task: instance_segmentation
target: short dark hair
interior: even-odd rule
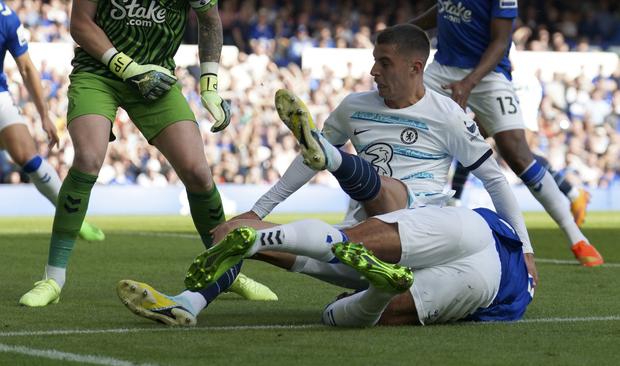
[[[377,35],[376,44],[392,44],[396,46],[397,51],[405,56],[411,56],[415,53],[421,55],[424,59],[425,62],[428,57],[430,52],[430,42],[428,36],[424,30],[417,26],[412,24],[399,24],[394,26],[388,27],[383,30]]]

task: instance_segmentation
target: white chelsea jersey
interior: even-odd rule
[[[413,105],[402,109],[389,109],[376,91],[354,93],[347,96],[326,120],[322,133],[329,142],[336,146],[340,146],[351,140],[358,155],[369,161],[379,174],[401,180],[417,196],[431,196],[443,192],[448,180],[448,173],[453,157],[463,165],[472,169],[477,167],[492,154],[490,147],[481,136],[475,124],[453,100],[427,88],[424,97]]]

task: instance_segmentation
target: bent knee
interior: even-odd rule
[[[212,179],[211,174],[207,165],[203,165],[205,166],[195,165],[180,168],[178,171],[179,177],[186,187],[190,192],[195,192],[208,191],[213,187],[213,183]]]
[[[105,153],[103,156],[95,152],[87,151],[76,151],[73,162],[73,168],[81,172],[94,175],[98,174],[105,158]]]
[[[419,320],[414,300],[410,292],[406,291],[407,292],[394,297],[383,312],[379,321],[378,325],[388,326],[401,325],[420,325],[421,323]]]

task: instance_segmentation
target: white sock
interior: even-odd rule
[[[178,302],[183,306],[195,316],[196,316],[207,306],[207,302],[204,297],[198,292],[194,292],[186,290],[180,294],[171,298],[175,301]]]
[[[293,265],[289,271],[299,273],[311,276],[325,282],[346,288],[358,290],[368,288],[368,281],[355,270],[351,267],[340,263],[327,263],[303,256],[298,255]]]
[[[380,290],[371,285],[367,290],[352,295],[336,301],[326,307],[323,313],[322,320],[324,324],[335,326],[354,327],[370,327],[376,325],[391,300],[396,294]]]
[[[342,157],[339,149],[330,143],[321,135],[320,136],[321,144],[323,145],[327,159],[327,163],[326,170],[333,172],[337,170],[340,166],[342,162]]]
[[[32,183],[36,186],[37,190],[51,202],[55,207],[62,182],[53,167],[44,159],[43,159],[38,169],[32,172],[27,173]]]
[[[541,181],[533,187],[528,186],[529,190],[534,196],[543,206],[548,213],[564,232],[569,239],[571,246],[582,240],[588,241],[576,224],[570,210],[570,203],[566,197],[562,193],[559,189],[552,176],[546,171]]]
[[[257,231],[257,238],[253,246],[248,253],[248,257],[260,251],[280,251],[313,258],[325,262],[330,262],[335,258],[331,250],[332,244],[344,241],[345,239],[342,233],[337,229],[317,219],[308,219],[295,222]]]
[[[66,280],[66,268],[57,267],[49,265],[46,265],[45,269],[45,273],[44,275],[45,279],[53,279],[58,285],[62,290]]]
[[[567,195],[569,199],[571,202],[578,198],[579,196],[580,190],[577,188],[573,186]]]

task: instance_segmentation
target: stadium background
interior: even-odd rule
[[[46,211],[44,216],[0,217],[0,310],[0,365],[53,365],[82,364],[117,365],[341,365],[378,363],[388,365],[619,365],[620,299],[617,282],[620,265],[620,212],[589,212],[584,232],[605,257],[606,265],[595,268],[579,267],[565,244],[565,237],[545,212],[524,213],[529,233],[536,247],[541,283],[523,321],[515,323],[467,324],[425,327],[380,327],[369,329],[333,329],[320,325],[321,309],[343,290],[304,276],[287,275],[281,270],[257,261],[245,261],[243,272],[271,287],[281,299],[276,302],[241,301],[234,294],[224,294],[200,315],[196,329],[167,328],[135,316],[122,306],[113,288],[120,279],[130,278],[147,282],[168,293],[181,292],[186,267],[202,247],[191,219],[178,215],[154,216],[165,191],[173,191],[175,205],[183,191],[166,162],[147,144],[121,112],[113,125],[119,141],[112,143],[99,183],[94,190],[90,213],[106,204],[126,211],[128,198],[148,196],[144,209],[150,216],[99,215],[88,219],[106,232],[105,242],[78,242],[69,267],[70,285],[65,287],[60,304],[34,309],[17,306],[18,299],[41,275],[48,252],[53,215],[51,205],[30,186],[4,155],[1,160],[0,210],[14,216],[37,201]],[[314,44],[369,48],[374,30],[421,12],[430,2],[382,1],[219,1],[228,44],[242,50],[220,74],[228,97],[233,100],[235,122],[222,134],[210,134],[208,119],[199,102],[193,67],[177,70],[201,125],[211,164],[221,185],[235,189],[250,186],[255,197],[268,187],[295,154],[295,145],[273,111],[273,91],[284,85],[303,95],[320,120],[348,91],[370,89],[371,79],[354,73],[344,79],[336,71],[319,78],[286,61]],[[520,50],[563,51],[560,62],[544,59],[536,64],[560,69],[576,58],[587,57],[586,68],[572,67],[569,73],[545,79],[545,98],[538,122],[541,127],[533,148],[550,156],[553,164],[577,183],[584,182],[595,193],[594,200],[618,196],[618,117],[620,113],[619,71],[616,66],[598,75],[597,63],[603,50],[617,61],[620,20],[618,1],[520,1],[521,19],[515,37]],[[68,2],[27,0],[6,2],[17,10],[30,32],[31,43],[40,42],[46,62],[41,65],[52,113],[63,135],[62,146],[48,157],[64,178],[73,150],[64,130],[68,65],[57,70],[50,65],[65,47],[70,58],[72,44],[67,30]],[[28,118],[43,156],[48,156],[35,112],[15,70],[8,70],[13,97]],[[269,221],[282,222],[311,217],[337,223],[343,214],[270,214]],[[319,175],[310,189],[324,190],[335,185],[327,175]],[[127,190],[108,202],[98,202],[99,191]],[[341,201],[335,195],[314,200],[323,204]],[[270,29],[260,42],[252,29]],[[269,27],[255,25],[262,15]],[[189,30],[187,40],[191,44],[194,31]],[[477,187],[472,181],[466,193]],[[305,206],[292,207],[299,213]]]
[[[410,2],[406,1],[226,1],[220,4],[226,48],[220,73],[220,91],[232,104],[232,123],[223,133],[211,134],[209,116],[200,103],[197,79],[199,71],[194,46],[187,46],[176,71],[186,96],[200,124],[208,160],[216,181],[222,185],[227,212],[239,212],[248,208],[252,201],[278,179],[298,152],[295,140],[278,118],[273,103],[274,91],[283,87],[293,90],[307,102],[319,125],[347,93],[373,88],[372,78],[353,64],[336,72],[334,62],[319,67],[301,59],[311,53],[313,47],[328,48],[327,53],[347,48],[371,50],[374,33],[387,25],[405,21],[429,6],[433,1]],[[543,155],[574,184],[586,186],[593,194],[592,209],[620,209],[620,67],[616,53],[620,51],[620,7],[617,3],[601,0],[588,2],[566,1],[520,1],[520,17],[513,34],[517,50],[579,53],[586,60],[560,73],[530,69],[541,81],[544,95],[538,117],[539,130],[531,140],[532,150]],[[16,69],[9,64],[5,67],[12,96],[28,121],[40,151],[64,178],[73,158],[73,148],[65,128],[69,61],[73,43],[68,31],[70,1],[17,0],[7,2],[19,15],[29,34],[33,56],[41,72],[51,115],[61,134],[61,146],[49,153],[36,111]],[[185,211],[181,183],[163,156],[148,144],[121,109],[114,123],[114,131],[118,139],[110,145],[91,203],[90,214],[137,213],[167,214]],[[0,192],[0,215],[52,214],[54,209],[27,184],[27,177],[3,152],[0,156]],[[314,206],[301,194],[283,210],[344,211],[347,197],[339,196],[337,182],[323,171],[311,181],[333,198],[330,205]],[[536,210],[541,208],[506,167],[507,172],[525,210]],[[489,204],[476,181],[471,179],[465,197],[472,205]],[[185,38],[186,45],[196,44],[196,18],[191,18]],[[109,203],[111,196],[128,198],[135,199],[123,208]],[[162,200],[156,206],[148,197],[147,189],[157,191]],[[555,66],[544,62],[535,65]],[[602,57],[597,51],[609,52]]]

